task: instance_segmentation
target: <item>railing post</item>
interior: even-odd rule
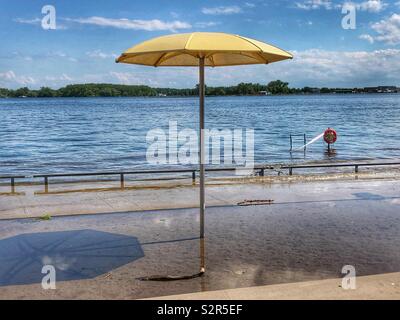
[[[192,184],[195,184],[196,180],[196,171],[192,171]]]
[[[46,175],[44,178],[45,192],[46,193],[48,193],[48,178]]]
[[[124,175],[122,172],[120,175],[120,185],[121,189],[124,189]]]
[[[293,172],[293,168],[291,167],[289,167],[289,175],[292,176]]]
[[[15,193],[15,179],[13,176],[11,179],[11,193]]]

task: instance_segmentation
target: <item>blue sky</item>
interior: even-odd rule
[[[392,84],[400,86],[400,0],[360,0],[350,2],[356,7],[356,30],[342,29],[342,6],[349,1],[325,0],[304,0],[290,1],[286,0],[210,1],[157,0],[139,1],[131,0],[107,1],[103,0],[91,1],[86,0],[74,1],[0,0],[0,87],[15,88],[23,86],[38,88],[42,86],[59,87],[71,83],[105,82],[110,83],[137,84],[165,87],[193,87],[197,82],[197,70],[193,68],[156,68],[115,64],[113,59],[122,52],[137,43],[150,38],[175,32],[218,31],[238,34],[273,44],[293,53],[296,59],[266,66],[253,66],[207,69],[207,85],[230,85],[242,82],[255,82],[266,83],[277,78],[289,82],[291,86],[344,86],[348,87]],[[56,10],[57,30],[44,30],[40,23],[45,14],[41,13],[43,5],[53,5]]]

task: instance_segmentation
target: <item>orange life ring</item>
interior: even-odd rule
[[[336,142],[337,140],[337,134],[335,130],[330,128],[328,128],[324,133],[324,141],[328,144],[332,144]]]

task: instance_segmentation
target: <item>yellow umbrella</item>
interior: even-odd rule
[[[156,38],[143,42],[127,50],[115,61],[118,63],[123,63],[145,65],[157,67],[164,66],[188,66],[199,67],[199,87],[200,109],[200,226],[200,275],[205,273],[205,241],[204,224],[205,202],[205,182],[204,127],[204,99],[205,93],[204,72],[205,66],[213,67],[258,64],[267,64],[287,59],[294,58],[291,54],[274,46],[255,40],[236,35],[221,33],[199,32],[179,34],[168,35]]]

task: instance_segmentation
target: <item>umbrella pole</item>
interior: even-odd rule
[[[205,149],[204,136],[205,119],[204,110],[205,88],[204,76],[205,66],[205,58],[200,56],[199,61],[199,115],[200,141],[199,145],[200,153],[200,205],[200,274],[205,272],[205,221],[205,160],[204,147]]]
[[[173,276],[169,275],[163,276],[151,276],[138,278],[143,281],[170,281],[192,279],[202,276],[205,272],[205,141],[204,137],[205,119],[204,105],[205,95],[205,58],[200,56],[199,61],[199,126],[200,130],[199,147],[199,156],[200,178],[200,272],[196,274],[187,276]]]

